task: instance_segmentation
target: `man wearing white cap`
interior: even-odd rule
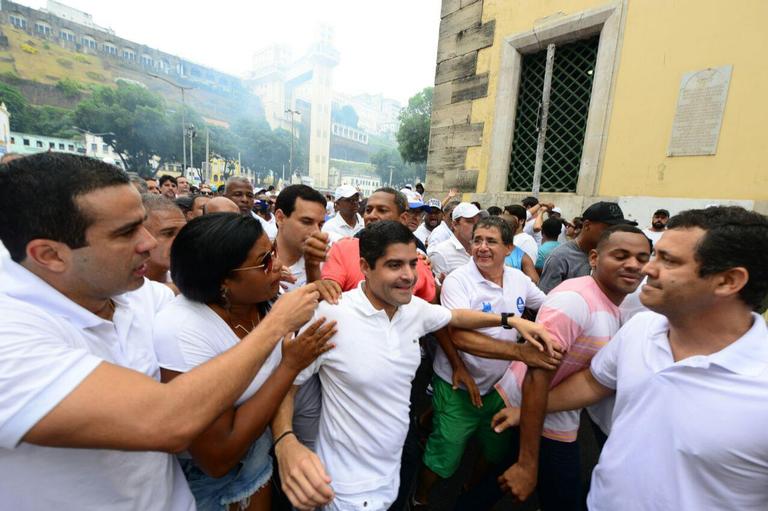
[[[427,244],[427,240],[435,228],[439,226],[443,219],[443,215],[441,207],[441,203],[439,199],[431,199],[426,203],[427,209],[424,221],[421,224],[414,232],[414,234],[422,243]]]
[[[323,226],[322,231],[332,233],[342,237],[354,237],[364,226],[362,217],[358,214],[360,195],[357,189],[350,185],[342,185],[337,187],[334,193],[334,199],[337,211],[336,215],[327,221]]]
[[[452,210],[452,233],[448,239],[429,247],[427,253],[431,260],[433,273],[437,276],[444,274],[448,274],[455,269],[467,263],[470,258],[472,234],[473,229],[480,217],[480,211],[476,206],[468,202],[462,202]]]

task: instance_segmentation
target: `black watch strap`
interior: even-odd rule
[[[509,324],[509,318],[515,316],[515,314],[513,313],[502,312],[501,315],[501,326],[505,329],[510,329],[514,328]]]

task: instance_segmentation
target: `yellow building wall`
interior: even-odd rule
[[[625,20],[617,57],[619,61],[607,130],[607,141],[599,176],[598,194],[605,196],[629,196],[633,195],[768,200],[768,144],[766,137],[768,118],[768,67],[765,56],[768,51],[768,0],[741,0],[734,2],[715,0],[630,0],[625,5]],[[487,176],[494,107],[503,40],[507,36],[527,31],[551,17],[571,14],[608,4],[602,0],[484,0],[483,22],[496,19],[494,45],[479,52],[477,73],[490,72],[488,97],[473,101],[471,122],[485,122],[482,146],[469,149],[466,168],[479,168],[478,190],[484,190]],[[688,72],[730,64],[734,66],[716,156],[666,157],[681,79]]]

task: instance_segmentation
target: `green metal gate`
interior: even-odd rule
[[[581,159],[598,47],[599,35],[591,38],[557,46],[554,60],[548,120],[540,186],[541,192],[575,192]],[[510,191],[528,191],[532,189],[542,103],[547,51],[543,51],[523,56],[508,183],[506,188]]]

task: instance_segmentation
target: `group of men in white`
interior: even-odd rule
[[[273,200],[258,204],[251,184],[238,178],[226,184],[226,201],[209,202],[194,215],[170,215],[174,202],[140,195],[120,168],[82,156],[43,152],[0,165],[0,240],[9,253],[0,262],[0,505],[6,509],[123,510],[264,509],[288,507],[373,510],[429,508],[437,482],[454,476],[472,437],[480,446],[472,481],[455,505],[463,509],[491,509],[506,493],[523,502],[535,493],[542,510],[766,509],[768,499],[768,411],[768,333],[762,312],[768,293],[768,217],[737,207],[714,207],[680,212],[656,211],[649,232],[638,229],[613,202],[591,204],[577,221],[566,222],[557,207],[528,198],[520,205],[483,209],[452,192],[444,199],[425,199],[422,190],[382,188],[365,198],[353,187],[341,186],[334,192],[332,217],[323,194],[304,185],[287,186]],[[410,395],[416,370],[424,363],[433,365],[431,420],[421,421],[429,436],[417,460],[404,446],[417,434]],[[602,451],[587,494],[582,485],[577,433],[584,408]],[[150,260],[160,269],[149,279]]]

